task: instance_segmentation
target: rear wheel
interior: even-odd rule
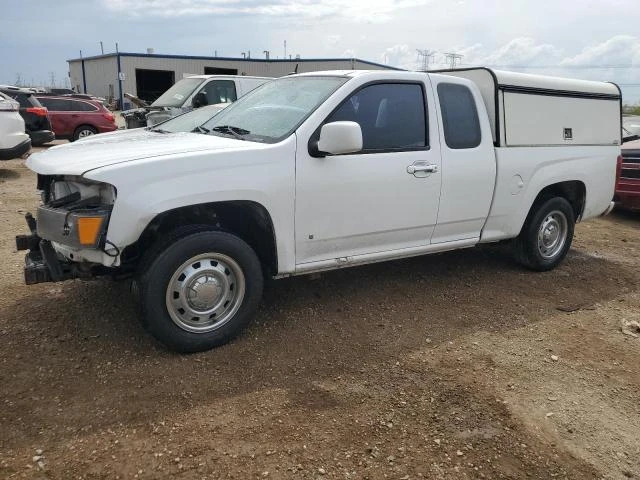
[[[72,141],[75,141],[85,137],[97,134],[97,129],[89,125],[80,125],[75,131],[73,135]]]
[[[565,257],[570,247],[573,238],[575,222],[575,216],[572,205],[564,198],[560,197],[555,197],[538,201],[532,209],[519,236],[515,241],[516,259],[525,266],[531,269],[539,271],[546,271],[555,268]]]
[[[257,256],[250,246],[236,236],[222,232],[207,231],[190,234],[178,239],[162,250],[141,275],[139,285],[143,320],[148,331],[169,348],[182,353],[202,351],[227,343],[249,323],[256,311],[262,294],[263,280],[260,263]]]

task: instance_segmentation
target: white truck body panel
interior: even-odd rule
[[[489,119],[483,101],[477,89],[473,88],[473,83],[466,79],[432,75],[431,80],[434,90],[437,91],[438,85],[455,83],[469,87],[476,102],[482,135],[482,142],[476,148],[454,149],[449,147],[445,141],[443,128],[439,128],[438,136],[442,158],[441,190],[437,223],[432,239],[432,243],[441,243],[465,239],[479,239],[491,207],[496,178],[496,163]],[[438,125],[443,125],[442,112],[438,103],[437,114]]]
[[[278,275],[283,276],[472,246],[517,236],[537,195],[546,187],[564,181],[581,181],[586,191],[583,220],[606,211],[613,195],[616,158],[620,152],[609,126],[603,134],[603,145],[546,145],[551,134],[539,122],[531,126],[536,131],[516,130],[516,138],[530,146],[502,146],[494,148],[496,125],[506,125],[507,135],[519,115],[516,108],[534,108],[527,100],[505,100],[513,112],[501,118],[495,115],[495,84],[490,73],[475,70],[468,73],[427,74],[418,72],[318,72],[301,76],[343,76],[349,79],[301,123],[294,133],[278,143],[269,144],[191,133],[150,136],[147,131],[134,138],[107,137],[56,147],[30,157],[27,165],[39,174],[77,176],[114,185],[118,191],[107,232],[107,240],[122,249],[135,242],[154,216],[179,207],[223,201],[252,201],[264,207],[272,220],[276,243]],[[339,104],[363,85],[379,83],[416,83],[423,88],[428,116],[428,146],[423,149],[312,157],[308,147],[310,139]],[[443,133],[443,114],[439,104],[438,85],[455,84],[468,88],[475,99],[482,139],[474,148],[448,148]],[[594,131],[608,122],[619,126],[619,112],[608,106],[616,103],[607,99],[594,100],[602,108],[597,119],[591,100],[568,97],[589,120],[582,124]],[[566,81],[588,93],[610,95],[617,87],[595,82],[578,83]],[[408,173],[407,167],[422,161],[435,167],[434,171],[419,178]],[[536,78],[535,87],[570,86],[567,82]],[[529,86],[524,76],[502,76],[518,87]],[[97,253],[76,252],[76,258],[89,258]],[[101,262],[109,266],[118,265],[119,257]],[[555,102],[540,102],[545,109],[556,108]],[[69,258],[70,251],[59,247],[58,251]]]
[[[585,98],[561,97],[504,92],[504,115],[505,145],[509,147],[550,145],[557,146],[596,145],[620,145],[620,124],[614,120],[619,116],[620,109],[619,100],[609,100]],[[570,128],[570,138],[565,138],[564,133],[566,128]]]
[[[519,233],[533,202],[541,190],[551,184],[567,181],[580,181],[585,185],[586,202],[580,219],[585,220],[602,214],[611,200],[615,181],[615,164],[619,151],[619,147],[611,146],[578,146],[576,147],[505,147],[496,149],[497,173],[495,192],[492,207],[481,237],[481,242],[490,242],[516,237]]]

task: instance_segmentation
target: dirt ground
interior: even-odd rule
[[[486,247],[328,273],[315,280],[303,277],[277,281],[268,287],[261,310],[249,329],[231,344],[206,353],[184,356],[168,353],[141,329],[127,284],[76,281],[25,287],[22,277],[23,252],[15,252],[14,234],[27,233],[22,214],[36,207],[35,176],[19,160],[0,163],[0,291],[0,477],[40,479],[209,479],[228,478],[463,479],[467,478],[610,479],[640,478],[640,339],[621,333],[622,320],[640,320],[640,215],[618,213],[577,226],[573,250],[560,268],[543,274],[521,270],[500,247]]]

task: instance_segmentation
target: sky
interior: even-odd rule
[[[508,70],[616,82],[622,87],[624,103],[640,104],[640,2],[636,0],[263,0],[0,0],[0,84],[64,84],[68,76],[67,59],[100,54],[102,40],[105,53],[115,51],[116,41],[121,52],[143,52],[152,47],[156,53],[235,57],[249,51],[252,57],[264,57],[263,50],[269,50],[271,58],[283,58],[285,40],[288,54],[300,54],[302,58],[355,57],[408,69],[420,68],[417,49],[431,51],[430,68],[446,67],[445,53],[461,54],[460,66],[483,65]]]

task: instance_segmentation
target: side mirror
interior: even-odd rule
[[[320,136],[317,145],[318,153],[324,153],[336,155],[341,154],[353,153],[361,151],[363,147],[362,130],[358,123],[351,121],[337,121],[323,125],[320,132]]]
[[[203,92],[198,92],[193,98],[191,103],[192,103],[193,108],[200,108],[200,107],[208,105],[208,100],[206,94]]]

